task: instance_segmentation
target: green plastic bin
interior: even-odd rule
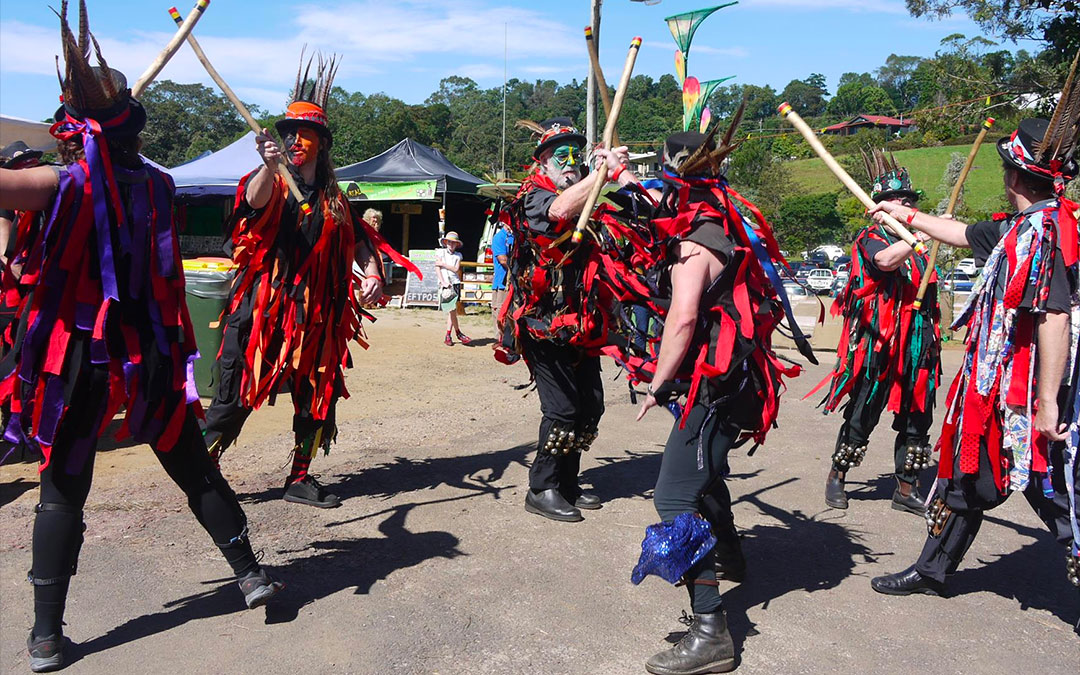
[[[236,269],[230,261],[219,259],[196,259],[184,261],[186,299],[200,356],[194,363],[194,374],[197,391],[201,397],[213,398],[219,379],[217,357],[222,340],[224,327],[223,315]]]

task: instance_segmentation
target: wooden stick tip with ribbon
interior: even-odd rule
[[[584,31],[586,39],[592,39],[593,35],[593,30],[591,25],[587,26],[585,26]]]
[[[177,8],[175,6],[169,8],[169,12],[171,17],[175,20],[180,20],[181,16]]]
[[[642,38],[639,36],[633,38],[631,45],[633,47],[640,47],[642,44]]]
[[[995,118],[989,117],[984,121],[983,126],[984,128],[989,129],[995,124]]]
[[[789,103],[784,102],[778,107],[778,111],[782,116],[787,117],[793,110]]]

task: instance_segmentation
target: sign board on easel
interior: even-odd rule
[[[423,274],[422,280],[410,272],[406,280],[406,288],[404,298],[404,307],[419,306],[428,306],[437,307],[439,303],[439,281],[435,264],[436,250],[423,250],[413,249],[408,252],[409,258]]]

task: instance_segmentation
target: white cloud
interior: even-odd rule
[[[817,11],[824,10],[842,10],[854,12],[895,14],[908,15],[907,10],[902,0],[747,0],[739,4],[749,8],[758,8],[779,7]]]
[[[427,0],[348,0],[331,6],[300,5],[289,20],[287,36],[262,38],[202,36],[195,29],[200,43],[215,67],[234,88],[251,92],[250,99],[261,104],[276,99],[275,110],[284,98],[276,93],[291,86],[302,46],[342,54],[338,81],[348,88],[363,89],[362,77],[425,65],[479,79],[501,78],[504,48],[503,23],[507,28],[508,57],[511,63],[528,63],[527,68],[565,69],[584,66],[585,58],[574,30],[542,11],[499,5],[487,0],[456,0],[450,3]],[[0,21],[0,72],[45,75],[55,75],[54,55],[60,51],[56,25],[39,26],[18,21]],[[108,26],[97,26],[96,36],[110,65],[124,72],[133,83],[173,35],[167,32],[129,31],[110,34]],[[210,83],[210,79],[190,49],[184,45],[158,77],[176,81]],[[468,58],[472,63],[458,69],[457,62]]]
[[[749,57],[750,53],[747,48],[741,46],[721,47],[714,47],[703,44],[702,45],[694,44],[691,48],[691,55],[696,54],[705,54],[723,56],[742,59]]]

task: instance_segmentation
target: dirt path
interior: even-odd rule
[[[652,577],[636,588],[628,582],[645,526],[657,520],[650,497],[671,417],[655,412],[637,424],[622,379],[606,364],[608,410],[595,449],[583,460],[584,478],[606,502],[581,524],[559,524],[525,513],[522,504],[539,415],[536,394],[512,388],[527,382],[526,368],[497,365],[488,345],[444,347],[440,317],[431,311],[385,310],[370,331],[372,350],[358,354],[348,382],[352,397],[339,407],[340,439],[329,456],[316,458],[314,468],[346,501],[331,512],[287,504],[280,499],[291,442],[289,405],[257,411],[222,466],[248,513],[254,544],[289,587],[269,609],[247,611],[217,551],[191,517],[181,496],[144,446],[102,451],[86,517],[89,529],[67,611],[75,673],[623,673],[641,673],[643,661],[683,628],[675,619],[688,604],[684,592]],[[743,651],[740,673],[817,673],[1004,672],[1073,673],[1080,656],[1080,641],[1070,630],[1078,615],[1077,594],[1065,582],[1060,551],[1020,497],[993,512],[951,588],[954,598],[885,598],[869,589],[868,577],[903,568],[916,557],[926,531],[921,519],[889,509],[891,440],[884,423],[852,484],[852,508],[842,513],[823,506],[823,480],[839,420],[799,400],[828,370],[819,365],[796,380],[782,405],[780,427],[752,458],[743,449],[733,452],[731,485],[751,572],[747,583],[722,587],[733,632]],[[32,612],[31,589],[25,582],[36,481],[35,467],[19,463],[0,470],[0,673],[27,672],[24,643]],[[464,327],[477,337],[489,333],[489,316],[466,317]],[[945,369],[951,378],[960,355],[949,351]]]

